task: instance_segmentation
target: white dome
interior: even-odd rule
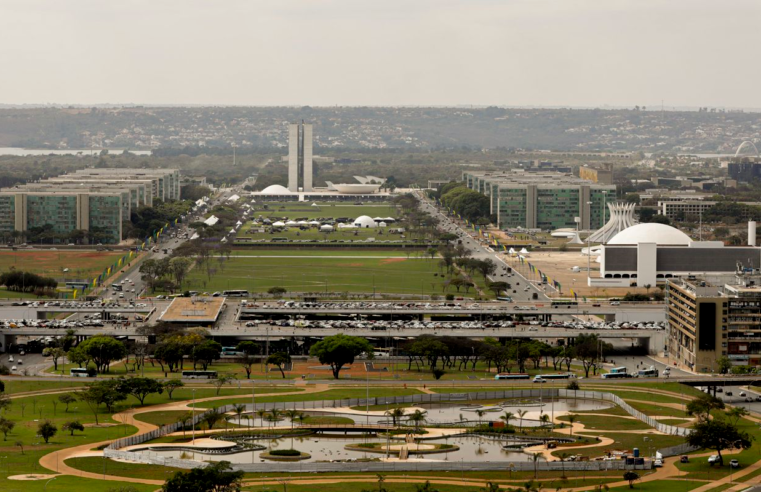
[[[260,192],[261,194],[268,195],[280,195],[291,194],[291,192],[285,187],[281,185],[270,185]]]
[[[627,245],[642,243],[655,243],[659,245],[689,245],[692,241],[689,236],[675,228],[664,224],[656,223],[641,223],[625,229],[614,236],[607,244],[612,244]]]
[[[353,223],[355,227],[364,228],[373,228],[377,227],[376,222],[369,216],[364,215],[355,219]]]

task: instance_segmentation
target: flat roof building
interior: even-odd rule
[[[667,296],[669,328],[666,356],[679,367],[700,373],[718,372],[717,360],[722,357],[728,357],[734,365],[761,366],[761,277],[756,270],[751,273],[738,273],[720,276],[698,276],[669,280],[667,286]]]
[[[180,178],[178,170],[103,169],[82,170],[65,175],[0,190],[0,237],[7,241],[14,237],[34,242],[57,243],[87,241],[95,243],[116,244],[122,241],[122,223],[130,220],[132,211],[143,205],[152,205],[155,198],[168,200],[180,198]]]
[[[607,211],[607,201],[614,201],[616,187],[612,185],[598,184],[567,174],[548,172],[525,173],[520,171],[500,172],[478,172],[466,171],[462,175],[467,187],[490,197],[490,213],[496,215],[499,229],[520,228],[549,230],[561,228],[577,228],[576,218],[579,218],[578,226],[582,229],[595,229],[603,227],[609,218]]]

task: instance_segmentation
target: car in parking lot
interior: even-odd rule
[[[740,466],[739,461],[736,459],[732,459],[729,464],[730,464],[730,467],[735,468],[739,468]]]
[[[708,464],[712,465],[716,463],[720,463],[720,460],[718,455],[710,455],[707,460]]]

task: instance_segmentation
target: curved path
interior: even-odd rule
[[[113,440],[85,444],[69,448],[62,449],[44,456],[39,461],[41,466],[56,473],[95,479],[130,482],[157,485],[162,485],[164,481],[106,475],[83,471],[66,465],[65,460],[79,456],[93,456],[93,449],[113,442]],[[184,410],[187,405],[187,400],[131,409],[113,415],[113,419],[121,423],[137,427],[135,434],[146,433],[158,428],[156,425],[144,422],[134,418],[137,414],[161,411]],[[328,385],[307,386],[304,391],[263,394],[257,395],[262,397],[271,396],[304,395],[302,394],[323,392],[328,390]],[[219,396],[197,399],[196,402],[211,401],[230,398],[230,395]],[[102,455],[102,451],[98,451],[96,455]]]

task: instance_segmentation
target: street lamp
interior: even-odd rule
[[[591,206],[593,203],[592,201],[588,201],[587,203],[590,207],[589,206],[590,212],[590,222],[589,220],[590,228],[590,232],[587,237],[587,246],[588,266],[588,286],[589,284],[589,280],[591,276],[590,271],[591,273],[591,244],[590,239],[592,234],[591,233]]]

